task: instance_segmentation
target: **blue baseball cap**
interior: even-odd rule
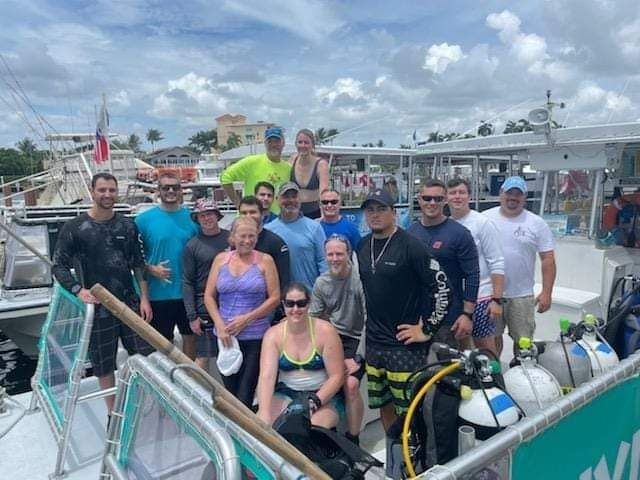
[[[266,129],[264,137],[266,141],[270,138],[284,139],[284,133],[282,128],[280,127],[269,127],[271,128]]]
[[[519,176],[513,176],[506,178],[500,189],[505,192],[514,188],[518,189],[523,193],[527,193],[527,188],[525,180]]]

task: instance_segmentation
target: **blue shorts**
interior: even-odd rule
[[[489,306],[491,302],[491,298],[477,303],[474,310],[473,317],[473,321],[472,338],[482,338],[494,336],[496,332],[496,326],[490,316]]]

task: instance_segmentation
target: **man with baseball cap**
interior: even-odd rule
[[[500,354],[503,345],[502,337],[506,324],[510,336],[514,341],[514,350],[520,337],[533,338],[535,327],[534,311],[536,303],[541,314],[550,308],[553,285],[555,280],[556,270],[553,235],[545,221],[537,215],[525,209],[527,194],[526,180],[518,176],[511,176],[506,179],[500,190],[500,205],[484,212],[494,223],[500,233],[504,258],[504,284],[503,299],[497,299],[503,303],[502,321],[496,323],[496,345]],[[534,277],[536,253],[540,256],[542,279],[542,292],[534,299]]]
[[[278,218],[264,226],[264,228],[280,236],[288,246],[290,259],[290,280],[303,283],[311,291],[317,277],[328,269],[324,253],[325,234],[320,224],[312,219],[302,216],[299,195],[299,186],[294,182],[286,182],[278,189],[278,202],[280,209],[280,214]]]
[[[237,207],[241,198],[248,195],[253,195],[256,185],[262,181],[268,182],[277,189],[290,178],[291,165],[282,159],[282,153],[285,143],[284,130],[280,127],[269,127],[265,132],[265,153],[247,156],[226,168],[221,177],[221,183],[226,193]],[[233,182],[244,182],[243,195],[238,195],[233,186]],[[270,209],[275,213],[279,213],[279,205],[274,202]]]
[[[377,189],[369,194],[362,205],[367,223],[372,232],[363,238],[359,245],[357,253],[360,275],[365,295],[367,316],[365,357],[368,380],[369,408],[379,408],[384,430],[388,431],[397,418],[406,412],[410,402],[402,393],[402,387],[413,371],[425,365],[431,340],[446,315],[448,300],[448,290],[446,276],[421,242],[396,225],[394,200],[387,190]]]
[[[200,225],[201,232],[190,240],[185,246],[182,256],[182,289],[185,309],[191,330],[197,335],[196,342],[196,363],[203,369],[208,370],[209,358],[217,356],[217,346],[215,337],[212,330],[213,324],[209,316],[204,303],[204,293],[211,265],[217,254],[229,249],[229,231],[220,228],[218,222],[223,216],[214,200],[201,198],[196,203],[191,213],[192,220]]]

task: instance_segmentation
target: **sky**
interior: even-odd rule
[[[43,132],[75,133],[95,131],[95,111],[105,93],[111,122],[110,131],[125,135],[133,133],[144,139],[149,128],[159,129],[165,138],[158,146],[186,145],[195,132],[215,128],[215,118],[225,113],[242,113],[250,122],[269,121],[285,127],[290,142],[299,128],[336,128],[343,133],[333,141],[338,145],[383,141],[390,148],[425,138],[430,131],[474,133],[481,120],[492,122],[500,133],[507,121],[526,117],[528,111],[545,103],[547,89],[552,90],[552,101],[565,103],[565,109],[554,108],[554,119],[565,126],[640,121],[640,2],[636,0],[469,1],[295,0],[64,0],[0,0],[0,146],[10,147],[26,136],[43,145]],[[37,120],[34,110],[45,120]]]

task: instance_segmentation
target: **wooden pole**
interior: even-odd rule
[[[249,409],[206,372],[201,371],[202,376],[216,388],[213,395],[215,408],[235,422],[242,428],[282,457],[312,479],[325,480],[330,480],[329,476],[316,465],[259,418]],[[126,305],[109,292],[106,288],[99,284],[95,284],[89,291],[113,314],[138,334],[158,351],[164,354],[178,364],[193,364],[192,360]],[[197,376],[193,376],[196,381],[202,381]]]

